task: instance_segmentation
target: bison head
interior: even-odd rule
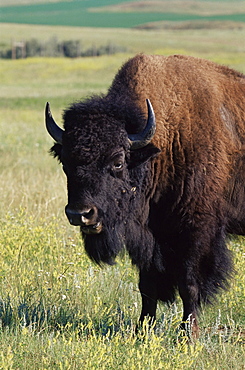
[[[66,214],[70,223],[80,227],[85,243],[85,248],[90,258],[99,263],[103,262],[111,264],[120,250],[126,245],[132,258],[138,261],[140,256],[132,256],[136,246],[142,245],[141,251],[144,255],[144,249],[150,250],[148,245],[154,243],[152,235],[147,226],[150,193],[149,174],[151,170],[150,160],[159,153],[159,149],[150,143],[156,128],[154,111],[149,100],[147,100],[148,114],[146,119],[138,109],[130,107],[111,106],[102,99],[94,98],[86,102],[73,104],[64,114],[64,131],[54,122],[48,102],[46,108],[46,124],[47,130],[56,143],[51,149],[54,156],[58,158],[67,177],[68,191],[68,203],[65,209]],[[137,133],[132,133],[132,125],[136,127],[144,127]]]

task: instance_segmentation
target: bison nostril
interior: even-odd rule
[[[85,210],[82,212],[81,213],[81,221],[86,225],[92,225],[96,223],[97,223],[98,213],[98,211],[96,207],[92,207],[92,208]]]
[[[65,211],[70,223],[77,226],[80,225],[80,226],[84,225],[88,226],[93,225],[97,223],[97,220],[98,212],[96,207],[88,208],[80,210],[75,210],[66,206],[66,207]]]
[[[95,209],[93,208],[86,210],[82,212],[81,213],[81,218],[82,222],[86,224],[87,223],[90,221],[91,221],[91,220],[95,214]]]

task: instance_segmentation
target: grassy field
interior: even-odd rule
[[[103,28],[97,29],[74,27],[49,26],[35,25],[1,24],[1,45],[2,49],[10,48],[13,40],[19,41],[33,38],[42,41],[47,41],[53,38],[60,40],[80,40],[83,46],[86,48],[92,45],[98,46],[105,45],[109,43],[120,46],[126,49],[132,54],[141,52],[150,53],[168,54],[175,53],[190,54],[198,56],[204,56],[215,61],[233,66],[238,69],[243,70],[245,47],[244,43],[245,35],[245,28],[225,29],[209,29],[165,30],[160,29],[147,31],[143,30],[139,30],[117,29],[117,32],[112,32],[111,29]]]
[[[182,306],[179,300],[170,307],[160,305],[157,312],[158,320],[154,331],[146,327],[138,337],[134,336],[135,325],[140,311],[140,296],[137,284],[137,273],[126,255],[120,257],[116,266],[100,269],[89,261],[84,252],[78,230],[68,224],[64,212],[66,201],[66,180],[59,165],[47,154],[52,141],[44,129],[44,108],[46,101],[50,102],[55,119],[60,122],[62,109],[72,101],[94,93],[105,92],[119,66],[129,57],[138,51],[167,54],[178,52],[204,57],[227,64],[245,73],[244,30],[190,31],[144,31],[118,30],[116,36],[106,29],[98,29],[94,36],[89,29],[31,26],[1,25],[3,41],[8,42],[13,35],[49,38],[52,34],[61,38],[79,34],[88,44],[98,37],[99,41],[114,38],[116,44],[127,42],[131,53],[107,57],[75,59],[52,59],[0,60],[1,87],[0,94],[1,119],[0,124],[0,187],[1,191],[0,230],[0,369],[106,369],[142,369],[146,370],[165,369],[245,369],[245,317],[244,313],[245,271],[244,239],[239,238],[228,243],[234,254],[235,267],[237,271],[230,290],[219,296],[214,306],[206,308],[201,313],[200,324],[202,329],[200,339],[191,345],[187,344],[185,337],[180,337],[177,330],[181,317]]]

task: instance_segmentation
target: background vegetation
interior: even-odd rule
[[[121,46],[117,46],[110,43],[103,45],[98,46],[92,45],[85,49],[82,45],[80,40],[73,40],[59,41],[54,37],[45,42],[41,42],[37,39],[33,38],[24,42],[12,42],[12,47],[8,49],[0,51],[0,58],[9,59],[16,59],[41,56],[44,57],[68,57],[73,58],[89,56],[93,56],[110,55],[121,52],[125,52],[125,48]]]
[[[1,24],[1,41],[3,49],[11,44],[11,39],[25,40],[34,38],[40,42],[46,42],[52,38],[60,41],[79,40],[85,49],[93,45],[97,47],[110,43],[126,48],[128,52],[91,58],[47,58],[43,57],[0,61],[0,107],[1,111],[0,128],[0,185],[1,197],[0,220],[0,369],[167,369],[245,369],[245,324],[244,307],[245,285],[245,265],[244,238],[238,238],[228,241],[234,255],[236,273],[229,290],[218,297],[214,305],[206,308],[201,312],[200,324],[202,329],[200,339],[191,345],[178,332],[182,308],[180,300],[170,307],[160,304],[157,312],[158,320],[154,331],[146,326],[138,337],[134,336],[135,325],[140,312],[141,302],[137,282],[137,271],[132,267],[127,255],[121,255],[116,266],[101,269],[91,263],[85,254],[78,229],[70,226],[64,214],[64,207],[66,203],[66,180],[58,163],[48,155],[48,149],[53,144],[44,127],[44,105],[49,100],[55,119],[60,122],[63,109],[71,102],[92,94],[105,92],[116,72],[122,63],[137,52],[168,54],[176,53],[189,54],[210,59],[245,72],[245,31],[243,27],[221,27],[201,29],[196,28],[139,30],[119,29],[115,32],[105,28],[89,28],[29,25]]]

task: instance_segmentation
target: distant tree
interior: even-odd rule
[[[70,41],[65,41],[62,43],[62,47],[64,56],[68,57],[73,58],[81,56],[81,48],[80,41],[78,40],[68,40]]]
[[[29,57],[39,56],[42,55],[42,49],[43,49],[41,45],[38,40],[33,38],[33,39],[30,40],[26,42],[26,56]]]
[[[53,57],[63,56],[63,52],[61,46],[56,37],[53,37],[47,41],[44,46],[44,50],[43,52],[44,56],[48,56]]]

